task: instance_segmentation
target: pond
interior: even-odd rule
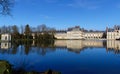
[[[91,40],[56,40],[54,41],[23,41],[5,42],[1,42],[0,46],[0,60],[5,61],[7,61],[11,66],[12,70],[12,74],[26,74],[31,72],[31,74],[38,74],[43,73],[47,71],[51,70],[58,73],[65,74],[120,74],[120,41],[108,40],[110,41]]]

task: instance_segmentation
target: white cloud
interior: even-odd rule
[[[100,0],[95,0],[97,1],[93,0],[73,0],[73,2],[66,5],[69,6],[78,8],[81,7],[81,8],[94,9],[99,8],[99,5],[98,5],[100,2]]]
[[[45,2],[50,3],[55,3],[59,1],[57,0],[44,0]]]
[[[40,15],[41,18],[46,19],[52,19],[54,18],[46,15]]]
[[[21,0],[16,0],[14,1],[19,2]]]

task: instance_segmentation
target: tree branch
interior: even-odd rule
[[[14,5],[14,0],[0,0],[0,14],[5,15],[11,15],[11,9]]]

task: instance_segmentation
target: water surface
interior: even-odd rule
[[[0,55],[0,60],[8,61],[11,66],[12,64],[12,70],[16,72],[21,72],[19,71],[28,72],[34,72],[32,71],[39,73],[39,72],[43,72],[50,69],[55,71],[60,72],[63,74],[120,74],[120,52],[120,41],[107,41],[89,40],[58,40],[54,41],[45,43],[42,43],[38,41],[22,42],[1,42]]]

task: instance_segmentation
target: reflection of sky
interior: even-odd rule
[[[13,65],[13,68],[17,70],[22,69],[24,69],[26,71],[35,71],[39,72],[40,71],[44,71],[50,69],[51,69],[62,72],[64,74],[80,74],[78,73],[85,74],[91,74],[89,73],[96,74],[112,74],[114,73],[119,74],[120,66],[120,55],[112,53],[107,53],[105,48],[87,48],[79,54],[78,54],[71,52],[67,51],[67,47],[66,50],[61,50],[61,48],[56,48],[56,51],[49,53],[43,56],[36,52],[29,52],[29,54],[21,54],[21,51],[25,49],[24,48],[22,49],[18,49],[17,53],[15,54],[3,53],[5,54],[0,53],[0,60],[4,60],[9,61],[9,63]],[[33,51],[33,48],[32,49]]]

